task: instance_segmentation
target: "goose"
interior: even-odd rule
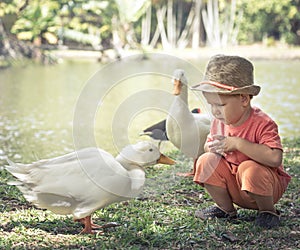
[[[184,70],[180,69],[176,69],[174,72],[173,77],[174,88],[173,93],[175,95],[174,100],[169,110],[166,121],[166,129],[169,140],[173,145],[177,148],[186,156],[194,160],[194,167],[192,173],[178,173],[178,175],[189,176],[194,174],[195,167],[195,163],[197,159],[200,155],[204,153],[204,145],[208,134],[210,130],[211,119],[210,119],[209,115],[202,113],[194,113],[190,112],[188,105],[188,82]]]
[[[115,158],[109,153],[99,148],[93,147],[85,148],[74,152],[50,159],[41,160],[31,164],[25,164],[15,163],[8,159],[7,160],[9,164],[4,168],[15,177],[15,181],[10,182],[8,184],[17,186],[27,201],[40,208],[49,210],[57,214],[65,215],[72,214],[75,220],[80,222],[85,226],[81,232],[87,234],[94,233],[93,229],[102,228],[106,227],[94,224],[91,219],[91,214],[97,210],[113,203],[131,199],[138,196],[142,189],[145,182],[145,173],[143,167],[159,163],[164,164],[174,164],[175,161],[160,153],[159,149],[150,141],[141,141],[133,145],[126,146]]]

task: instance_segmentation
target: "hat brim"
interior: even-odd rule
[[[206,81],[203,81],[191,87],[192,90],[200,91],[204,92],[220,94],[228,95],[241,94],[247,94],[255,96],[259,94],[261,88],[259,87],[261,86],[253,85],[247,86],[234,89],[235,90],[229,90],[217,87],[213,85]]]

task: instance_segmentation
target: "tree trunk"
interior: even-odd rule
[[[2,39],[3,53],[7,53],[9,57],[14,58],[12,59],[17,59],[18,55],[17,54],[12,47],[10,43],[10,39],[9,39],[5,30],[4,25],[1,18],[0,19],[0,34],[2,37]],[[1,43],[0,45],[1,46]],[[1,47],[0,48],[1,50]]]
[[[173,9],[173,0],[168,0],[167,7],[167,33],[169,42],[172,48],[176,47],[176,20],[174,16]]]
[[[200,39],[200,35],[201,19],[201,10],[202,0],[195,0],[195,16],[193,24],[192,43],[192,48],[195,49],[199,48]]]
[[[184,28],[178,40],[177,44],[179,48],[184,48],[188,45],[189,35],[191,31],[191,27],[193,26],[194,14],[195,16],[193,5],[192,5]]]
[[[223,23],[220,23],[219,11],[218,2],[217,0],[208,0],[207,4],[207,8],[202,11],[203,21],[207,37],[207,45],[214,47],[224,47],[228,46],[228,44],[232,45],[237,43],[237,37],[239,29],[239,25],[242,17],[243,12],[239,10],[238,17],[236,17],[236,0],[233,0],[229,2],[226,2],[226,4],[223,15],[224,15],[224,19]]]
[[[141,45],[144,46],[148,46],[150,41],[151,29],[151,19],[152,9],[151,5],[147,8],[146,15],[143,19],[142,22],[141,40]]]
[[[169,49],[171,47],[166,34],[164,23],[164,18],[167,10],[166,6],[164,6],[159,9],[158,9],[156,14],[157,16],[158,27],[161,39],[163,49]]]
[[[208,0],[207,4],[207,8],[202,10],[202,14],[203,22],[206,32],[207,36],[207,42],[209,46],[216,47],[221,47],[220,38],[219,19],[219,15],[218,0]]]

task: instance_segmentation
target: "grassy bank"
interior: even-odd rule
[[[96,224],[102,224],[108,222],[117,222],[119,226],[94,235],[77,235],[82,228],[80,224],[73,222],[72,217],[54,215],[53,213],[35,208],[26,202],[15,187],[5,184],[10,177],[5,171],[1,171],[0,179],[1,183],[0,190],[1,194],[0,215],[0,249],[7,249],[217,249],[300,249],[300,179],[300,138],[284,141],[285,150],[284,163],[286,168],[293,177],[287,191],[277,206],[282,215],[281,227],[271,230],[263,230],[254,226],[253,221],[257,212],[243,209],[239,209],[239,219],[234,221],[220,220],[201,221],[193,216],[195,211],[213,203],[201,187],[194,184],[191,179],[173,176],[181,167],[192,166],[192,162],[186,159],[176,151],[169,154],[177,159],[176,167],[166,167],[158,166],[147,169],[147,174],[149,181],[141,197],[130,201],[112,205],[95,213],[93,217]]]

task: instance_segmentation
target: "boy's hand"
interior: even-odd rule
[[[218,153],[219,154],[224,155],[224,153],[228,153],[236,150],[236,146],[235,148],[236,143],[235,142],[236,138],[234,137],[227,137],[220,135],[213,135],[213,141],[209,142],[208,144],[208,148],[210,152]]]
[[[224,156],[232,152],[237,150],[243,154],[256,161],[266,166],[273,167],[279,167],[282,163],[282,157],[283,151],[279,148],[271,148],[267,145],[256,143],[251,142],[245,139],[238,137],[227,137],[220,135],[212,135],[213,141],[206,143],[208,151],[220,154]]]
[[[212,137],[213,139],[214,140],[207,143],[208,149],[210,152],[217,153],[223,155],[224,151],[224,145],[223,147],[225,136],[217,135],[213,135]]]

